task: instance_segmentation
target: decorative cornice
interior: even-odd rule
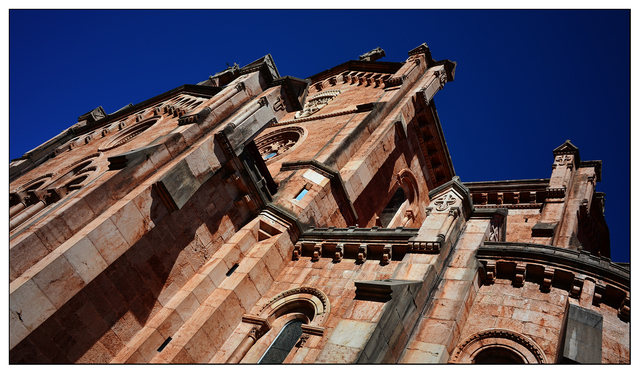
[[[627,292],[630,287],[630,272],[629,268],[616,264],[607,258],[594,256],[585,251],[580,251],[539,244],[506,242],[486,243],[477,250],[476,257],[479,259],[528,261],[532,263],[549,264],[566,269],[571,272],[580,273],[597,278],[601,278],[616,284]]]

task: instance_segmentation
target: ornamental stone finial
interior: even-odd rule
[[[360,61],[375,61],[381,58],[386,56],[385,51],[379,47],[376,48],[364,54],[359,56]]]

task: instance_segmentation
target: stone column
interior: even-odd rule
[[[244,315],[241,322],[255,325],[250,330],[242,341],[227,360],[226,363],[239,363],[253,346],[258,339],[268,331],[271,329],[271,325],[267,319],[255,316],[248,315]]]
[[[9,214],[10,218],[14,216],[18,213],[26,208],[26,204],[22,202],[19,203],[10,208],[10,210]]]
[[[43,209],[46,205],[45,201],[40,200],[35,204],[23,211],[18,215],[10,221],[10,231],[17,227],[23,223],[37,213]]]

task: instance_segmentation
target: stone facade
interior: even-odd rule
[[[505,362],[550,363],[565,362],[630,363],[630,289],[628,265],[611,263],[603,195],[594,189],[601,176],[601,161],[581,161],[578,149],[569,140],[553,151],[553,170],[549,179],[462,183],[455,173],[434,102],[434,95],[454,79],[456,62],[433,59],[425,43],[412,50],[403,63],[377,61],[386,54],[380,48],[306,79],[280,75],[270,54],[244,67],[233,66],[196,85],[186,85],[107,115],[101,107],[79,117],[77,124],[10,164],[10,363],[430,363]]]

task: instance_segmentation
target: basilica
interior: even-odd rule
[[[10,164],[10,303],[10,363],[344,363],[630,363],[630,267],[610,260],[609,233],[604,217],[604,194],[597,190],[603,165],[568,140],[547,152],[549,157],[538,162],[551,166],[549,178],[465,183],[455,172],[442,128],[435,103],[435,95],[455,81],[456,61],[435,59],[425,43],[409,51],[405,62],[384,62],[385,51],[378,48],[304,79],[280,74],[270,54],[244,66],[233,65],[195,84],[187,84],[108,114],[101,106],[79,116],[75,124]]]

